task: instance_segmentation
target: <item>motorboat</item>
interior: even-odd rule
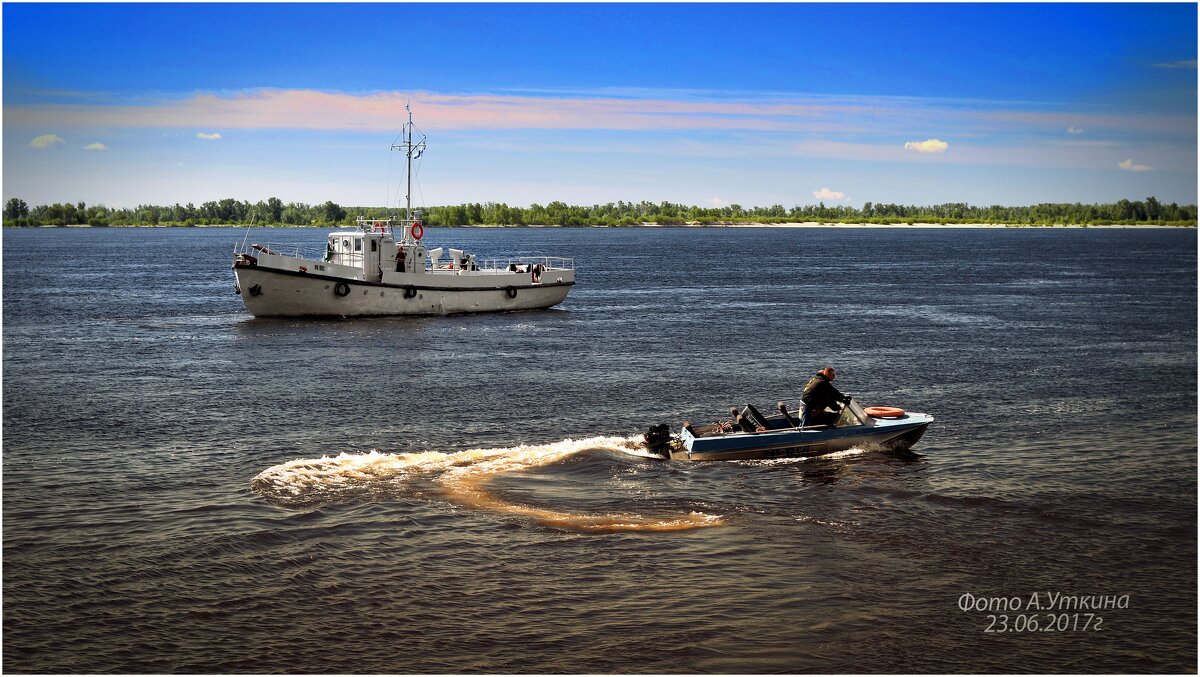
[[[236,293],[241,297],[247,310],[255,316],[340,316],[437,315],[550,308],[564,301],[575,282],[575,267],[573,259],[547,256],[504,259],[484,259],[460,249],[443,247],[427,248],[421,212],[412,210],[412,161],[425,150],[424,134],[415,137],[411,110],[400,143],[390,148],[406,151],[408,186],[404,218],[373,219],[358,217],[353,229],[337,230],[308,252],[302,246],[242,242],[234,247],[233,266]]]
[[[818,456],[857,447],[905,450],[913,446],[923,435],[934,417],[923,413],[911,413],[895,407],[863,407],[856,399],[850,399],[842,408],[833,423],[807,426],[803,407],[792,414],[782,401],[777,406],[778,413],[766,416],[750,403],[740,410],[730,407],[731,419],[695,426],[685,421],[679,434],[672,434],[666,424],[652,426],[644,436],[645,447],[653,454],[666,459],[697,461],[768,459]]]

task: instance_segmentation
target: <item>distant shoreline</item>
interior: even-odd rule
[[[649,228],[653,229],[670,228],[701,229],[749,228],[818,229],[838,228],[861,229],[1082,229],[1156,229],[1197,228],[1195,224],[1166,225],[1154,224],[1123,224],[1101,225],[1077,224],[1015,224],[961,223],[945,224],[916,222],[909,224],[890,224],[807,222],[763,223],[755,222],[708,224],[673,224],[661,225],[652,222],[631,225],[613,226],[598,225],[566,226],[546,224],[512,225],[485,225],[429,226],[435,228],[585,228],[612,229]],[[215,224],[190,226],[182,225],[117,225],[95,226],[87,224],[75,224],[66,226],[50,225],[32,226],[28,228],[151,228],[171,229],[176,228],[228,228],[235,229],[255,227],[333,229],[342,228],[354,228],[353,224],[315,225],[291,225],[279,224],[255,226],[251,224]],[[5,228],[19,228],[5,225]]]

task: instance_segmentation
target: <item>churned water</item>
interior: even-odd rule
[[[552,254],[576,258],[579,282],[563,306],[549,311],[473,316],[355,320],[255,320],[234,296],[229,254],[240,230],[4,230],[3,240],[3,668],[10,672],[619,672],[634,673],[907,672],[1192,672],[1196,669],[1197,239],[1196,230],[648,229],[434,229],[426,239],[491,255]],[[664,462],[636,455],[636,436],[652,423],[715,420],[732,404],[794,402],[805,379],[825,363],[838,367],[838,385],[864,402],[932,413],[937,419],[910,457],[863,448],[822,459],[724,463]],[[322,231],[255,229],[250,241],[320,243]]]

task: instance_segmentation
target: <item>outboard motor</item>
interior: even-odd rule
[[[672,438],[669,426],[666,424],[658,424],[650,427],[644,436],[644,441],[645,445],[650,452],[664,458],[670,458],[670,446]]]

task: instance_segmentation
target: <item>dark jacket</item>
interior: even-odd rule
[[[832,383],[824,374],[817,373],[805,386],[801,399],[809,412],[823,412],[827,407],[834,408],[847,399]]]

